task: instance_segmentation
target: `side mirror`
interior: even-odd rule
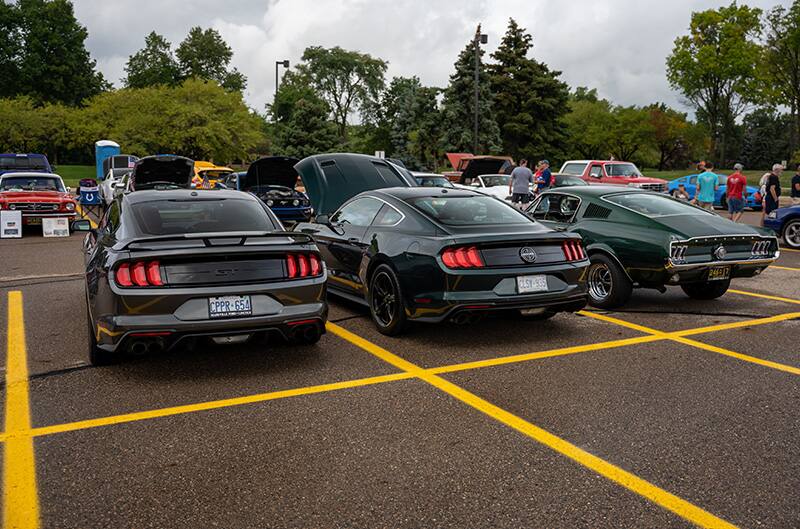
[[[478,181],[474,181],[469,184],[471,186],[469,187],[474,187],[478,188],[480,187],[480,183]]]
[[[92,229],[90,221],[86,219],[79,219],[71,222],[71,230],[77,232],[88,232],[92,231]]]
[[[331,225],[330,218],[328,215],[319,215],[315,217],[315,222],[318,224],[329,226]]]
[[[590,176],[594,178],[600,178],[602,177],[602,173],[591,173]]]
[[[124,189],[126,185],[125,182],[117,182],[114,184],[114,188],[117,189]]]

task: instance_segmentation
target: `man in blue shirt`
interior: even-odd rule
[[[719,185],[718,175],[713,172],[714,167],[712,162],[706,162],[706,170],[697,176],[697,192],[695,198],[699,206],[713,212],[713,205],[716,191]]]
[[[546,188],[551,187],[551,182],[552,176],[548,160],[541,160],[541,172],[537,180],[537,192],[542,192]]]

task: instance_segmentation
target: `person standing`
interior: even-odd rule
[[[718,188],[718,176],[713,171],[714,167],[712,162],[705,162],[705,171],[698,175],[697,180],[697,190],[695,198],[699,206],[706,210],[713,211],[713,207],[716,191]]]
[[[528,168],[526,159],[521,159],[518,167],[513,170],[511,174],[509,189],[512,199],[512,204],[518,204],[519,209],[524,209],[525,205],[530,202],[531,195],[530,190],[530,186],[535,183],[533,172]]]
[[[793,205],[800,205],[800,164],[796,167],[796,172],[791,181],[791,197]]]
[[[764,206],[762,220],[763,225],[763,217],[770,214],[773,211],[779,207],[779,198],[781,194],[781,188],[780,177],[784,169],[782,165],[777,163],[773,165],[772,170],[767,177],[766,188],[766,195],[764,201]]]
[[[541,160],[541,172],[536,181],[537,187],[537,193],[541,193],[545,189],[552,185],[552,174],[550,169],[548,160]]]
[[[734,165],[735,172],[727,178],[726,197],[730,219],[735,222],[739,222],[742,216],[747,195],[746,188],[746,179],[741,172],[744,168],[742,164],[738,163]]]

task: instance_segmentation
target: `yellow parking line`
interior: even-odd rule
[[[800,312],[792,312],[764,318],[734,322],[680,331],[672,332],[668,334],[679,337],[716,332],[721,331],[754,326],[796,319],[800,319]]]
[[[787,267],[783,266],[774,265],[770,265],[769,268],[772,269],[778,269],[792,271],[800,271],[800,268]]]
[[[768,295],[752,292],[737,290],[733,289],[729,289],[728,292],[736,294],[777,301],[786,302],[784,303],[800,304],[800,300],[797,300],[783,297]]]
[[[21,436],[11,438],[5,443],[3,465],[3,518],[6,529],[34,529],[39,527],[39,510],[36,480],[33,440],[27,433],[31,427],[30,412],[27,357],[23,313],[23,300],[21,291],[10,291],[8,295],[8,318],[5,419],[5,433],[11,435],[23,432]]]
[[[800,250],[787,248],[788,247],[781,247],[779,248],[781,252],[786,251],[791,252],[800,253]]]
[[[693,340],[680,336],[679,333],[668,333],[601,314],[585,311],[580,311],[585,315],[597,319],[632,329],[658,336],[674,341],[741,360],[747,362],[798,375],[800,375],[800,368],[778,363],[739,353]],[[700,328],[695,330],[681,331],[681,333],[699,332]],[[726,328],[733,328],[730,325]]]
[[[90,222],[90,226],[94,229],[97,229],[98,225],[89,213],[88,215],[79,204],[76,204],[76,210],[82,218],[84,218]]]
[[[328,322],[327,327],[330,332],[359,347],[390,364],[411,374],[464,403],[595,472],[644,497],[666,509],[701,527],[730,529],[736,527],[691,503],[660,488],[655,485],[600,458],[533,424],[422,368],[334,324]]]

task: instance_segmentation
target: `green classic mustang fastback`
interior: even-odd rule
[[[591,261],[587,274],[591,305],[602,308],[618,307],[626,303],[634,287],[653,288],[664,291],[667,285],[679,285],[688,296],[698,299],[715,299],[726,293],[732,278],[756,276],[779,257],[778,240],[766,230],[732,222],[717,215],[666,195],[618,186],[587,186],[551,190],[541,194],[526,210],[529,215],[551,228],[580,234]]]

